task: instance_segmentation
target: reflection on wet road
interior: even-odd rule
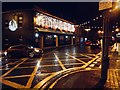
[[[72,46],[70,47],[65,47],[53,50],[46,53],[41,57],[39,58],[30,58],[12,59],[2,58],[0,61],[2,64],[0,67],[2,74],[0,77],[0,82],[2,83],[3,89],[6,88],[12,89],[13,88],[40,88],[44,83],[48,81],[52,78],[59,74],[75,69],[89,70],[96,69],[100,69],[100,65],[101,63],[99,54],[100,50],[93,50],[93,51],[88,47],[83,47],[85,48],[78,46]]]

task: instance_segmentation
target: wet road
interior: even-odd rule
[[[83,70],[87,70],[100,69],[101,67],[100,54],[100,50],[96,49],[95,50],[91,50],[89,46],[71,46],[67,47],[63,47],[50,51],[45,52],[42,57],[38,58],[18,58],[20,59],[13,58],[15,59],[1,58],[0,61],[0,72],[2,72],[2,74],[0,77],[0,82],[2,85],[2,89],[7,88],[11,89],[16,88],[40,88],[51,79],[55,78],[55,77],[64,73],[64,72],[73,71],[78,69]]]

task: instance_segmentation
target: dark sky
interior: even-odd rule
[[[22,9],[31,8],[36,5],[43,9],[48,11],[51,14],[59,17],[77,24],[80,24],[92,19],[95,17],[96,17],[96,16],[98,12],[98,2],[36,2],[38,3],[34,2],[22,2],[24,3],[18,2],[13,2],[15,3],[11,2],[11,3],[9,2],[7,3],[2,3],[2,7],[3,11],[6,11],[16,9]]]

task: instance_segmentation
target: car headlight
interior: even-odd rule
[[[29,47],[32,49],[33,49],[33,46]]]
[[[5,51],[4,53],[6,57],[7,53],[7,52]]]
[[[35,50],[34,48],[35,52],[39,52],[39,50],[35,48]]]

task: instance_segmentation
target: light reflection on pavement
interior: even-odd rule
[[[0,82],[1,82],[3,86],[3,90],[5,88],[40,88],[42,84],[43,84],[55,76],[59,74],[61,73],[59,72],[68,71],[74,69],[80,68],[85,70],[100,69],[101,60],[99,55],[100,50],[92,51],[91,51],[88,46],[87,49],[81,50],[81,48],[76,46],[77,47],[70,47],[58,49],[52,51],[44,54],[42,57],[38,58],[30,58],[12,59],[2,58],[0,62],[2,64],[0,67],[2,74],[0,77]]]

